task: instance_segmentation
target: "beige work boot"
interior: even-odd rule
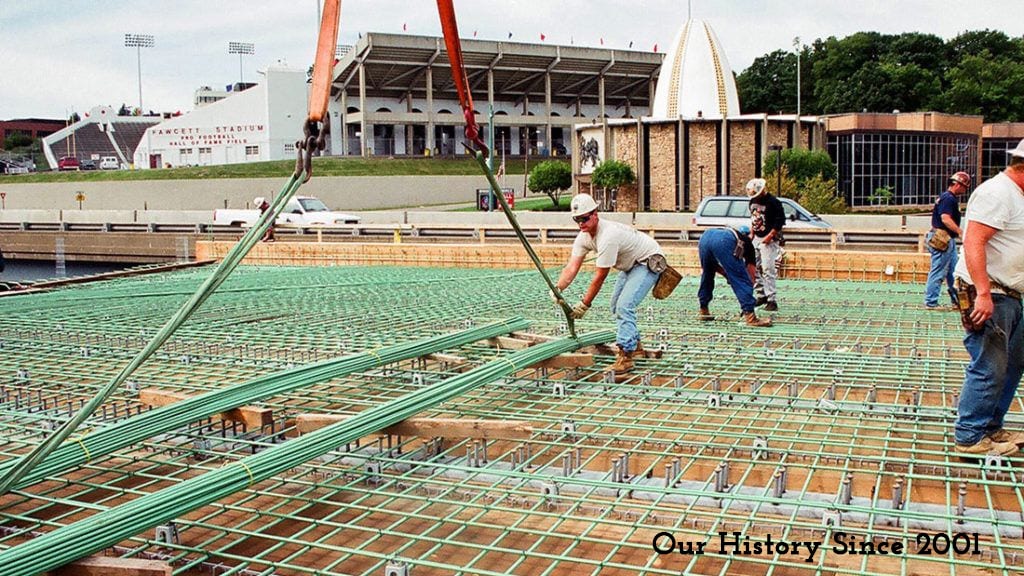
[[[627,352],[620,348],[619,347],[616,357],[616,361],[608,368],[617,376],[621,376],[630,373],[634,366],[633,358],[634,352]]]
[[[748,326],[757,327],[771,327],[773,322],[769,319],[763,318],[758,318],[754,312],[743,313],[743,318],[745,322]]]
[[[713,321],[715,318],[711,313],[708,308],[700,308],[697,316],[698,320],[703,321]]]
[[[965,455],[978,456],[983,456],[989,454],[1009,455],[1017,453],[1020,449],[1017,445],[1011,442],[998,442],[994,441],[989,437],[985,437],[973,445],[966,445],[956,444],[955,449],[957,453]]]
[[[1011,431],[1004,429],[1000,429],[987,437],[996,443],[1011,443],[1020,446],[1024,446],[1024,432],[1018,431]]]

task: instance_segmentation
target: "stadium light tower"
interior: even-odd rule
[[[125,47],[135,47],[137,51],[138,81],[139,99],[139,110],[141,115],[143,113],[142,96],[141,71],[141,47],[151,48],[155,45],[154,36],[145,34],[129,34],[125,33]]]
[[[229,54],[239,54],[240,70],[240,83],[243,83],[242,62],[243,55],[253,55],[255,52],[253,43],[239,42],[229,42],[228,51]]]

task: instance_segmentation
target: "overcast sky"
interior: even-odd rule
[[[137,50],[124,46],[124,33],[153,34],[156,46],[141,50],[143,107],[157,111],[190,111],[194,89],[205,84],[217,88],[239,80],[239,56],[228,54],[228,41],[255,43],[255,56],[244,56],[242,74],[246,81],[258,80],[257,71],[280,60],[303,70],[311,63],[316,39],[318,0],[0,0],[0,119],[27,117],[62,118],[71,111],[83,112],[99,104],[138,106]],[[758,56],[779,49],[791,50],[796,35],[806,43],[830,36],[843,37],[858,31],[893,33],[913,31],[935,34],[947,40],[966,30],[995,29],[1017,37],[1024,35],[1024,19],[1020,15],[1021,0],[760,0],[692,0],[692,16],[709,22],[720,38],[734,71],[740,72]],[[686,0],[635,0],[631,2],[604,0],[455,0],[462,36],[498,40],[537,42],[544,33],[547,43],[598,46],[603,37],[605,48],[626,48],[632,40],[634,49],[664,51],[687,18]],[[391,32],[440,36],[436,3],[430,0],[347,0],[342,3],[340,44],[354,44],[358,32]]]

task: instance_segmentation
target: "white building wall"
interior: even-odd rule
[[[149,168],[151,156],[158,156],[158,167],[174,167],[186,165],[215,165],[293,158],[295,151],[286,149],[302,136],[303,121],[306,115],[306,91],[305,74],[301,71],[272,66],[267,70],[264,82],[247,90],[233,94],[227,98],[158,124],[147,130],[134,154],[135,165],[139,168]]]

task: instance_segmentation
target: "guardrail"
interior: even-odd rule
[[[489,241],[510,241],[515,238],[514,231],[507,223],[468,224],[462,223],[383,223],[302,226],[285,224],[275,226],[276,233],[286,235],[315,235],[317,241],[330,240],[388,239],[393,242],[412,241],[472,241],[482,243]],[[926,231],[905,229],[834,229],[791,229],[785,231],[785,240],[795,246],[822,249],[869,248],[924,252]],[[0,231],[91,232],[116,232],[194,234],[243,234],[245,227],[191,222],[99,222],[41,221],[7,222],[0,221]],[[690,225],[679,226],[661,224],[637,227],[661,242],[676,243],[695,243],[706,228]],[[545,244],[549,242],[569,242],[578,234],[578,228],[570,225],[527,224],[522,226],[524,234],[530,239]]]

